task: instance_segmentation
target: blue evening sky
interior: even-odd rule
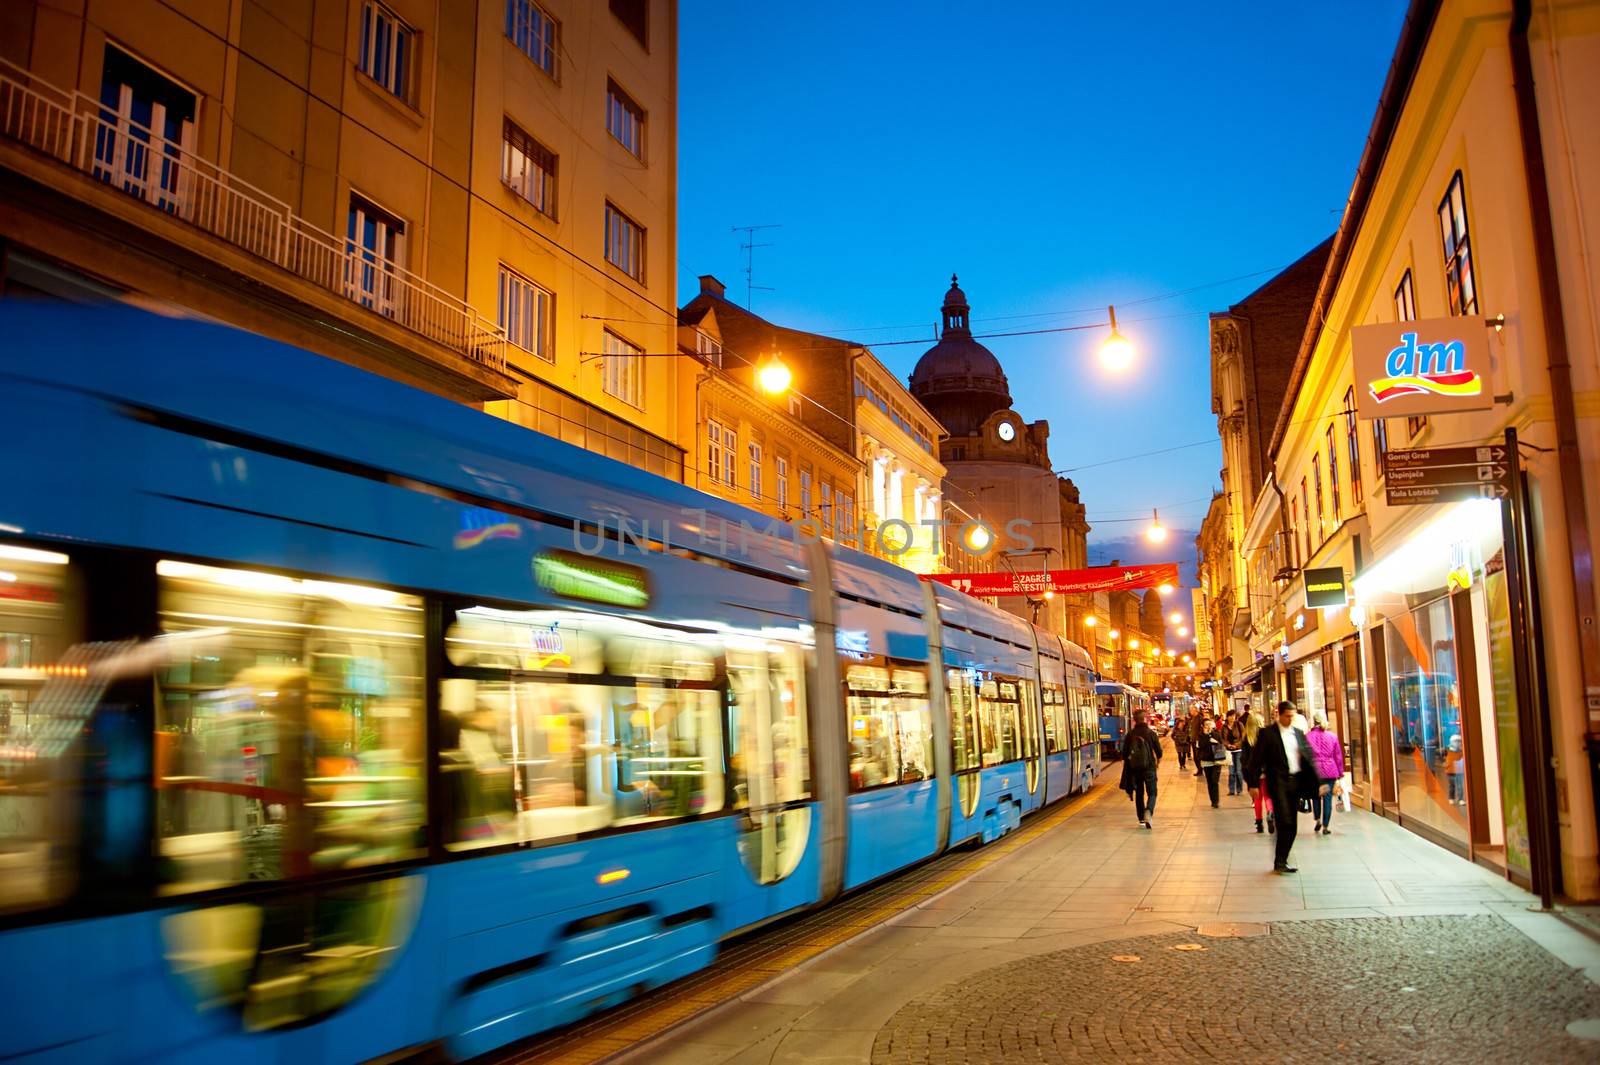
[[[680,8],[679,300],[691,299],[700,273],[716,274],[744,302],[744,259],[733,226],[777,223],[756,255],[754,310],[775,322],[866,342],[903,380],[929,344],[951,271],[959,272],[978,334],[1103,321],[1108,302],[1140,352],[1134,373],[1109,379],[1094,360],[1101,330],[985,340],[1005,366],[1018,412],[1050,423],[1052,464],[1063,470],[1171,446],[1211,441],[1164,455],[1074,470],[1092,521],[1091,561],[1133,554],[1115,541],[1143,528],[1134,518],[1158,507],[1187,559],[1221,464],[1210,398],[1207,311],[1225,309],[1333,231],[1345,202],[1403,18],[1403,0],[1282,4],[1008,2],[992,4],[871,0],[778,5],[746,0],[684,0]]]

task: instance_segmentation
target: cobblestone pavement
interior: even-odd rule
[[[1564,1031],[1570,1021],[1600,1016],[1600,989],[1494,915],[1282,921],[1255,938],[1211,939],[1188,932],[1119,940],[1004,964],[922,995],[899,1010],[875,1037],[873,1065],[916,1065],[935,1062],[1212,1062],[1464,1063],[1509,1061],[1590,1063],[1600,1060],[1600,1043],[1575,1038]]]
[[[1293,856],[1299,875],[1272,875],[1272,836],[1256,833],[1248,799],[1228,796],[1213,810],[1202,783],[1165,758],[1154,830],[1143,829],[1114,783],[1115,768],[1082,805],[964,880],[885,921],[882,925],[621,1056],[630,1065],[894,1065],[1062,1061],[1279,1063],[1600,1063],[1600,1043],[1567,1034],[1564,1026],[1600,1030],[1600,944],[1551,915],[1528,912],[1532,898],[1500,877],[1367,812],[1336,813],[1331,836],[1312,836],[1306,818]],[[1248,923],[1260,937],[1212,938],[1232,923]]]

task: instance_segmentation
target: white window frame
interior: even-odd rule
[[[696,353],[703,357],[704,361],[719,368],[723,367],[723,348],[721,342],[702,331],[697,329],[695,333],[696,339]]]
[[[603,331],[603,389],[605,393],[642,411],[644,405],[644,351],[608,329]]]
[[[359,28],[356,67],[388,92],[409,105],[412,101],[419,33],[395,12],[377,0],[364,0]]]
[[[834,496],[832,484],[824,480],[820,482],[819,492],[821,521],[825,532],[832,536],[834,528]]]
[[[788,506],[787,496],[788,488],[788,458],[779,454],[775,459],[775,476],[776,500],[780,506]]]
[[[748,491],[751,496],[759,499],[761,495],[762,481],[762,466],[763,450],[761,445],[753,440],[747,443],[748,462],[749,466],[748,477]]]
[[[502,181],[520,197],[541,213],[553,219],[556,217],[556,179],[559,160],[556,154],[507,117],[503,129],[502,166]],[[518,138],[525,143],[517,143]]]
[[[507,0],[505,33],[512,44],[553,80],[559,81],[560,23],[541,5],[533,0]]]
[[[635,280],[643,283],[645,278],[645,245],[647,231],[624,212],[607,200],[604,210],[604,254],[607,261]]]
[[[645,148],[646,114],[642,107],[612,79],[608,78],[605,115],[607,131],[614,139],[638,159],[642,160]]]
[[[405,250],[405,222],[357,192],[351,192],[347,222],[345,292],[348,298],[387,317],[396,318],[402,309],[404,290],[399,276],[404,272]],[[366,237],[368,220],[373,223],[373,240],[369,243]]]
[[[810,517],[812,497],[812,472],[807,469],[800,469],[800,509],[802,518]]]
[[[554,297],[552,293],[500,263],[499,269],[497,307],[497,323],[506,330],[507,339],[513,344],[547,362],[554,362]]]
[[[723,427],[717,420],[708,418],[706,423],[707,427],[707,447],[706,474],[710,483],[719,484],[722,480],[722,451]]]

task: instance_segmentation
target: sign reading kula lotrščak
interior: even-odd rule
[[[1488,325],[1481,317],[1453,317],[1353,327],[1351,333],[1358,416],[1363,419],[1441,414],[1490,408],[1493,403],[1490,375]]]
[[[942,583],[977,597],[1040,595],[1047,591],[1059,594],[1154,588],[1164,585],[1177,586],[1179,571],[1177,562],[1145,565],[1099,567],[1071,570],[929,574],[922,575],[923,580]]]

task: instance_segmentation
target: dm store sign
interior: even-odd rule
[[[1482,318],[1455,317],[1354,327],[1351,331],[1359,417],[1366,419],[1440,414],[1491,408],[1487,325]]]

